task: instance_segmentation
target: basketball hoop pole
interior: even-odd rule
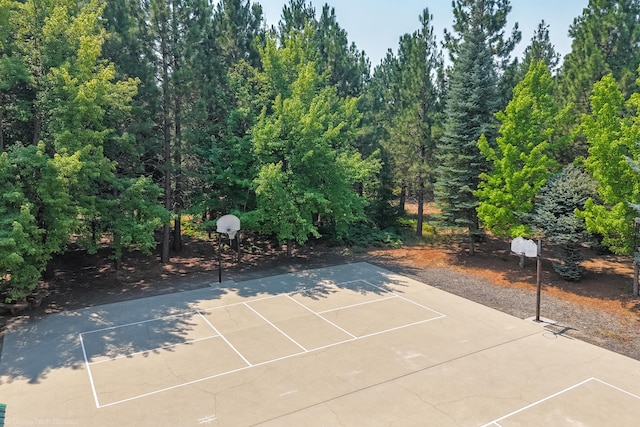
[[[222,248],[221,235],[226,234],[229,236],[230,242],[235,238],[237,233],[240,229],[240,222],[239,218],[234,215],[229,215],[221,216],[216,222],[216,230],[218,234],[218,263],[219,283],[223,282],[222,281],[222,261],[221,256]],[[238,262],[240,253],[239,240],[238,241]]]
[[[536,284],[537,288],[536,297],[536,316],[535,321],[540,323],[540,316],[541,294],[541,262],[542,250],[541,241],[539,238],[538,243],[538,249],[536,271]]]
[[[222,281],[222,271],[221,252],[221,247],[222,249],[221,240],[221,233],[217,232],[218,238],[218,267],[219,279],[219,283],[223,282]]]

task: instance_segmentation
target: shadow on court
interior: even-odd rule
[[[192,306],[203,299],[216,299],[227,291],[220,289],[205,288],[197,290],[128,301],[66,312],[51,314],[36,318],[17,317],[8,322],[0,365],[0,385],[19,379],[27,379],[30,384],[37,384],[46,380],[51,371],[61,368],[79,369],[85,365],[85,358],[79,336],[86,332],[102,330],[100,334],[94,333],[87,335],[87,340],[91,342],[88,358],[100,356],[107,357],[144,351],[151,348],[166,347],[183,342],[195,327],[192,319],[181,314],[193,312]],[[137,323],[124,330],[119,325]],[[162,322],[153,319],[164,318]]]
[[[97,357],[115,357],[164,347],[166,351],[171,351],[171,346],[183,343],[196,326],[192,318],[183,314],[193,312],[193,307],[203,300],[216,300],[229,293],[235,293],[241,297],[249,297],[298,293],[314,299],[326,298],[342,289],[347,289],[364,294],[368,293],[383,294],[394,285],[394,292],[401,292],[404,284],[395,280],[389,271],[373,268],[364,262],[259,278],[238,283],[229,281],[218,284],[214,274],[211,278],[210,287],[206,288],[109,304],[73,311],[51,314],[36,318],[16,317],[8,323],[0,363],[0,385],[19,379],[26,379],[33,385],[47,379],[49,372],[59,368],[80,369],[86,362],[79,336],[87,341],[86,356],[89,361]],[[356,279],[362,275],[386,284],[376,288]],[[125,330],[119,325],[135,323]],[[96,330],[102,330],[98,338]]]

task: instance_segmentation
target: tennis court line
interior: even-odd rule
[[[91,371],[90,364],[88,361],[86,352],[82,336],[82,334],[79,334],[79,337],[82,350],[85,362],[93,395],[96,406],[98,409],[100,406],[99,401],[93,378]]]
[[[324,321],[330,324],[339,330],[352,337],[352,339],[356,339],[357,337],[333,322],[330,321],[317,312],[314,311],[300,302],[296,300],[290,295],[286,295],[287,298],[292,301],[299,305]]]
[[[265,365],[290,358],[334,347],[351,342],[417,325],[446,317],[446,315],[409,299],[395,294],[391,291],[372,284],[365,280],[360,279],[336,284],[337,287],[344,284],[359,282],[363,282],[368,285],[393,296],[365,302],[368,303],[379,302],[395,298],[400,298],[438,315],[435,317],[360,336],[355,336],[298,301],[291,297],[301,292],[299,291],[283,294],[273,295],[261,298],[216,307],[140,321],[80,333],[80,340],[97,409],[112,406],[186,386],[242,371],[255,367]],[[97,332],[159,320],[181,316],[197,314],[218,334],[204,339],[219,337],[222,338],[225,342],[247,365],[243,367],[183,383],[178,384],[117,401],[104,404],[100,404],[90,368],[91,364],[103,362],[89,362],[86,353],[83,341],[82,334]],[[297,344],[296,342],[260,314],[253,308],[247,305],[251,303],[275,298],[283,296],[298,304],[331,325],[352,337],[348,339],[308,350],[298,344],[303,351],[253,364],[246,359],[202,313],[239,305],[245,305],[274,327],[282,334]],[[364,303],[359,303],[327,311],[331,311],[360,305]],[[160,347],[137,353],[144,353],[165,348]],[[180,346],[187,343],[179,343],[168,347]],[[127,357],[132,354],[128,354],[117,358]]]
[[[193,311],[188,311],[186,312],[164,316],[145,320],[112,326],[88,331],[84,331],[79,333],[81,335],[85,334],[89,334],[97,332],[103,332],[108,330],[112,330],[129,326],[132,326],[151,322],[173,318],[187,316],[195,314]]]
[[[498,423],[515,415],[563,394],[586,384],[592,381],[596,381],[602,384],[640,400],[640,396],[636,395],[597,378],[591,377],[574,385],[546,397],[530,404],[481,426],[482,427],[489,427],[493,426],[498,427],[503,427]]]
[[[228,340],[224,335],[220,333],[218,329],[198,310],[197,312],[199,316],[201,316],[206,323],[215,331],[236,354],[250,367],[253,365],[242,355],[240,351],[235,348]]]
[[[386,300],[398,298],[397,294],[392,296],[381,298],[374,300],[370,301],[366,301],[349,305],[347,306],[329,309],[321,311],[315,312],[313,313],[321,315],[322,314],[331,312],[355,307],[374,303]]]
[[[274,324],[269,320],[257,311],[252,307],[249,304],[245,303],[244,305],[257,315],[275,329],[304,351],[307,352],[310,351],[304,347]]]
[[[394,295],[398,298],[402,299],[408,302],[430,311],[437,314],[441,317],[446,317],[446,315],[435,310],[429,307],[397,294],[392,292],[392,291],[385,290],[384,288],[374,285],[366,280],[361,280],[364,282],[375,288],[376,288],[384,292],[392,293]]]
[[[222,337],[219,335],[214,335],[206,337],[190,340],[179,343],[158,347],[153,348],[149,350],[145,350],[129,353],[108,358],[94,362],[88,362],[89,364],[94,365],[107,362],[130,357],[138,355],[157,351],[158,350],[173,348],[184,345],[188,345],[197,342],[214,338]]]

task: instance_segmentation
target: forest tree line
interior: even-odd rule
[[[20,300],[33,290],[54,254],[63,253],[71,241],[93,253],[107,238],[117,266],[128,249],[149,252],[160,243],[162,263],[181,248],[185,217],[206,229],[215,229],[215,219],[230,212],[241,217],[243,228],[274,237],[283,244],[327,236],[346,243],[382,232],[393,235],[409,195],[418,201],[417,235],[422,235],[425,203],[434,199],[441,211],[439,227],[464,230],[471,244],[487,231],[502,237],[539,236],[565,248],[566,256],[558,269],[568,278],[579,279],[579,244],[591,238],[615,253],[630,254],[635,251],[635,219],[640,201],[640,91],[637,84],[640,61],[640,0],[591,0],[569,29],[573,49],[562,61],[549,39],[549,26],[541,21],[520,59],[512,54],[522,35],[517,24],[508,29],[509,0],[453,0],[453,28],[438,39],[428,7],[417,18],[415,32],[401,36],[396,50],[390,49],[380,64],[372,66],[366,54],[350,42],[332,7],[317,9],[307,0],[289,0],[277,25],[267,26],[260,4],[244,0],[21,0],[0,0],[0,291],[7,300]]]

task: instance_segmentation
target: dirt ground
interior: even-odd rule
[[[518,257],[510,255],[508,241],[496,239],[477,245],[475,255],[469,255],[467,248],[459,245],[432,244],[391,249],[354,250],[317,244],[295,249],[290,257],[282,249],[263,242],[259,245],[244,239],[242,247],[243,256],[240,263],[235,262],[235,251],[225,245],[223,253],[223,279],[239,281],[300,270],[353,262],[366,261],[519,317],[526,318],[535,315],[536,261],[528,258],[523,269],[519,266]],[[105,249],[92,256],[81,250],[73,250],[54,260],[51,278],[40,283],[40,292],[44,295],[43,306],[21,312],[18,316],[39,316],[49,313],[203,287],[218,280],[218,262],[215,241],[187,241],[181,253],[173,253],[169,264],[160,263],[157,255],[147,256],[137,253],[128,254],[120,271],[115,271]],[[598,255],[585,249],[589,261],[585,263],[587,273],[582,281],[575,283],[565,281],[555,274],[548,258],[542,262],[542,316],[558,321],[558,332],[587,341],[640,360],[640,298],[632,296],[633,269],[630,258]],[[0,319],[0,351],[3,326],[9,314],[5,313]]]

